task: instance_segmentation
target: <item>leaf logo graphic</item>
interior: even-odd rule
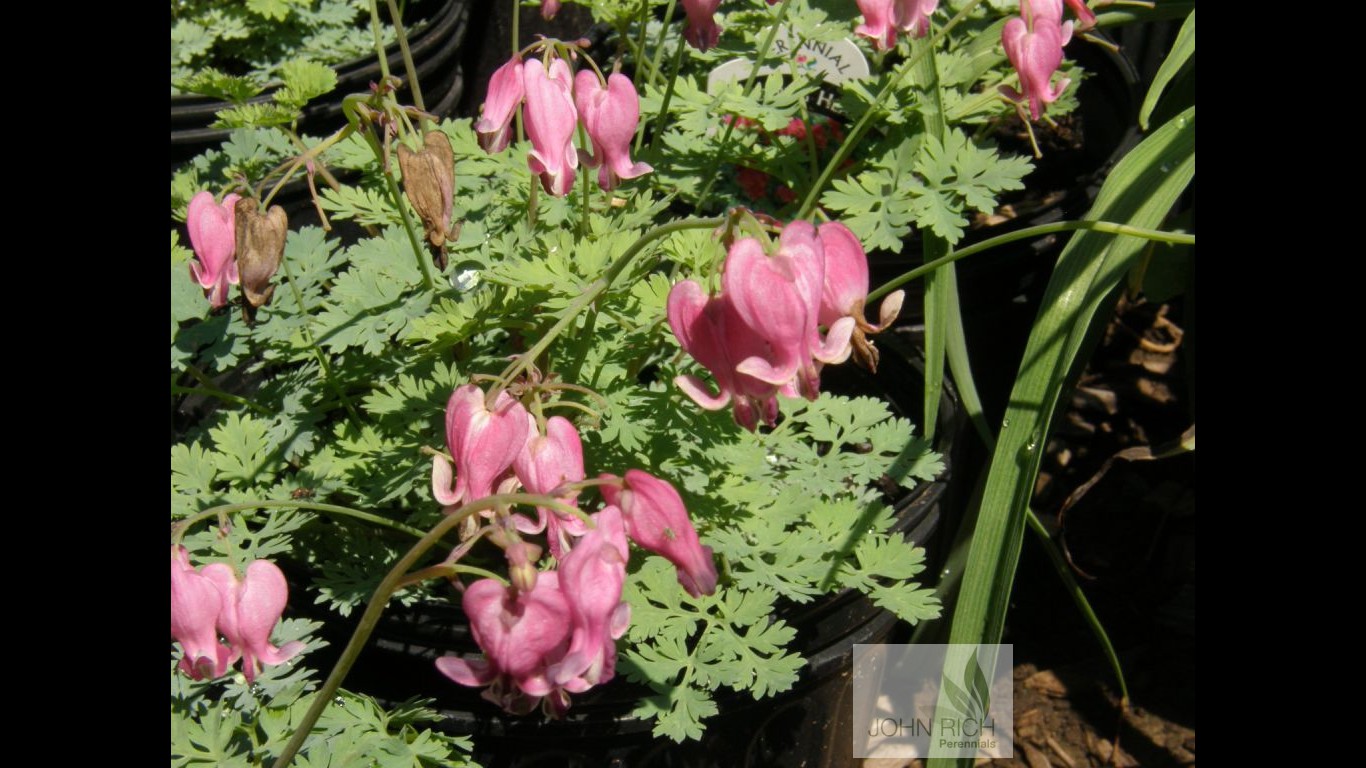
[[[975,653],[969,655],[960,678],[962,685],[955,684],[953,680],[946,676],[943,680],[944,684],[944,691],[955,714],[963,719],[981,722],[985,720],[990,701],[990,688]]]

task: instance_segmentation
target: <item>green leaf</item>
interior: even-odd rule
[[[252,78],[228,75],[210,67],[176,83],[177,87],[184,92],[202,95],[240,105],[258,95],[264,90],[264,86]]]
[[[390,347],[395,337],[404,333],[408,324],[425,313],[431,301],[431,295],[420,289],[423,277],[415,264],[411,244],[403,230],[396,227],[386,230],[382,237],[365,239],[346,250],[352,267],[337,277],[331,288],[325,309],[318,315],[313,332],[315,338],[322,347],[339,351],[355,346],[367,355],[378,355]]]
[[[1193,7],[1181,28],[1171,50],[1160,66],[1146,95],[1139,114],[1139,126],[1146,131],[1153,112],[1157,105],[1164,90],[1194,56],[1195,52],[1195,11]]]
[[[213,456],[220,476],[232,482],[238,487],[247,488],[269,481],[276,461],[272,455],[273,447],[266,438],[269,428],[268,424],[253,416],[230,411],[221,424],[209,431],[216,450]]]
[[[895,175],[883,169],[875,169],[856,175],[852,180],[836,179],[821,199],[822,205],[844,213],[839,219],[856,232],[869,250],[883,249],[896,253],[902,250],[904,239],[911,233],[910,225],[917,214],[907,197],[898,196]]]
[[[997,441],[972,538],[950,634],[950,643],[996,643],[1000,639],[1022,541],[1026,514],[1043,452],[1035,449],[1049,428],[1066,380],[1091,324],[1147,242],[1140,239],[1080,230],[1066,245],[1047,288],[1023,358],[1029,363],[1017,376]],[[1142,228],[1157,228],[1195,175],[1195,112],[1192,106],[1158,129],[1125,156],[1107,178],[1086,219],[1122,222]],[[951,765],[952,761],[931,761],[931,765]]]
[[[402,226],[401,214],[395,209],[389,193],[365,187],[344,186],[336,190],[329,188],[320,190],[321,205],[333,218],[341,220],[353,219],[361,225]],[[368,162],[375,162],[372,155]]]
[[[292,122],[297,116],[297,110],[276,104],[252,102],[220,111],[216,114],[217,120],[210,126],[214,128],[238,128],[286,125]]]
[[[688,686],[670,688],[666,693],[644,698],[632,714],[641,718],[652,717],[658,720],[652,732],[657,737],[666,737],[679,743],[689,739],[700,739],[703,732],[702,720],[718,713],[717,705],[703,692]]]
[[[203,25],[187,19],[181,19],[174,22],[170,29],[171,52],[171,61],[183,64],[187,64],[208,53],[215,43],[215,35]],[[188,92],[201,92],[186,88],[183,80],[178,87]],[[216,94],[207,94],[219,99],[224,97]]]
[[[218,473],[217,458],[198,444],[176,444],[171,447],[171,501],[172,517],[185,517],[209,505],[214,496],[214,483]]]
[[[175,339],[181,322],[200,317],[204,314],[209,305],[202,289],[194,279],[187,263],[193,256],[189,250],[179,245],[177,233],[173,230],[171,236],[170,303],[171,341]]]
[[[281,64],[279,70],[284,85],[273,96],[277,103],[296,111],[302,108],[308,101],[334,90],[337,84],[336,72],[330,67],[303,59],[294,59]]]
[[[1022,178],[1033,168],[1030,160],[1022,157],[1003,158],[994,149],[977,147],[971,143],[963,132],[955,129],[946,132],[943,144],[934,136],[927,136],[915,164],[915,171],[924,181],[924,187],[916,193],[916,219],[920,226],[931,230],[952,244],[961,239],[967,222],[964,213],[967,208],[987,212],[995,210],[997,193],[1023,188]]]
[[[287,0],[246,0],[245,5],[250,12],[258,16],[274,21],[283,21],[289,17],[292,4]]]
[[[172,708],[171,719],[171,765],[176,768],[183,766],[221,766],[233,768],[247,768],[254,765],[249,759],[249,744],[237,732],[241,725],[241,715],[223,704],[208,710],[198,717],[191,717]]]

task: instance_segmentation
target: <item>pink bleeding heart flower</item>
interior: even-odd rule
[[[689,44],[700,51],[704,52],[716,45],[719,39],[720,29],[714,19],[714,14],[720,4],[720,0],[682,0],[687,19],[684,37]]]
[[[248,683],[252,682],[263,664],[280,664],[297,654],[305,645],[298,640],[278,648],[271,644],[270,636],[281,617],[288,600],[288,589],[284,574],[270,561],[256,560],[246,567],[245,578],[240,579],[232,567],[224,563],[206,565],[201,572],[218,588],[222,603],[216,627],[229,641],[234,659],[240,656],[243,662],[243,673]]]
[[[505,149],[510,142],[514,115],[524,99],[523,61],[515,54],[510,60],[496,70],[490,78],[487,98],[482,108],[481,116],[475,127],[480,146],[488,153],[497,153]]]
[[[1078,21],[1075,27],[1075,31],[1080,32],[1085,32],[1095,27],[1097,22],[1094,12],[1089,8],[1084,0],[1065,0],[1067,7],[1071,9],[1076,16]],[[1103,5],[1107,3],[1102,2],[1097,5]]]
[[[552,20],[559,11],[562,4],[561,0],[542,0],[541,5],[541,15],[544,20]]]
[[[1071,80],[1063,78],[1054,86],[1050,81],[1063,59],[1063,47],[1071,38],[1072,22],[1061,23],[1062,7],[1060,0],[1022,0],[1020,6],[1023,17],[1014,17],[1007,21],[1002,33],[1002,42],[1008,57],[1019,75],[1023,93],[1003,85],[1000,89],[1012,100],[1028,99],[1031,118],[1036,121],[1042,116],[1046,105],[1057,100]]]
[[[572,189],[578,160],[572,141],[578,118],[572,95],[573,78],[568,65],[563,59],[556,59],[550,64],[549,73],[539,59],[531,59],[523,66],[526,105],[524,112],[527,133],[534,147],[528,156],[528,165],[532,172],[539,175],[546,193],[564,197]]]
[[[630,607],[621,598],[626,572],[628,546],[621,510],[611,504],[593,516],[596,527],[590,530],[561,561],[558,571],[561,588],[569,602],[574,622],[570,645],[562,661],[548,669],[552,682],[570,692],[579,693],[613,678],[616,658],[615,640],[623,635],[629,623]]]
[[[870,39],[877,50],[889,50],[896,45],[898,30],[919,39],[929,32],[929,18],[937,8],[938,0],[857,0],[857,4],[864,17],[864,23],[855,28],[855,33]]]
[[[757,239],[747,238],[735,241],[728,254],[723,277],[723,288],[740,320],[770,345],[770,355],[754,355],[741,360],[735,368],[739,372],[780,387],[796,379],[799,392],[810,400],[819,394],[819,371],[815,360],[828,363],[842,362],[850,354],[848,341],[854,326],[853,319],[843,318],[831,326],[825,340],[821,340],[817,327],[824,281],[824,254],[815,227],[808,222],[796,220],[783,229],[776,255],[768,256]]]
[[[872,39],[876,50],[889,50],[895,46],[897,38],[897,30],[893,22],[895,0],[857,0],[857,4],[864,18],[864,23],[855,28],[855,34]]]
[[[234,258],[236,230],[235,203],[241,198],[235,193],[227,195],[221,204],[215,203],[213,193],[202,191],[194,196],[188,204],[186,221],[189,238],[197,260],[190,263],[191,275],[206,292],[214,309],[225,306],[228,298],[229,286],[239,284],[238,269]]]
[[[849,341],[855,357],[866,367],[875,372],[878,358],[877,349],[868,341],[867,336],[879,332],[889,326],[899,313],[904,297],[904,291],[896,291],[885,298],[879,308],[879,324],[869,324],[863,314],[869,286],[869,275],[867,257],[857,236],[841,222],[827,222],[819,227],[819,236],[822,243],[825,261],[825,278],[818,320],[821,324],[831,327],[845,317],[853,319],[854,327]]]
[[[582,70],[576,75],[574,95],[580,118],[592,143],[594,152],[584,158],[584,164],[591,169],[601,166],[598,177],[600,187],[604,190],[613,190],[620,180],[638,177],[654,170],[649,164],[642,162],[633,163],[629,157],[630,145],[639,122],[639,99],[631,79],[619,73],[610,74],[605,89],[594,71]]]
[[[678,491],[668,482],[640,470],[627,470],[620,489],[612,483],[600,487],[607,503],[621,510],[629,537],[642,547],[666,558],[675,565],[680,583],[689,594],[695,597],[715,592],[717,577],[711,548],[702,546]],[[603,479],[618,480],[614,475],[604,474]]]
[[[492,409],[485,408],[485,395],[476,385],[468,384],[454,390],[448,402],[446,412],[446,431],[448,448],[455,462],[455,488],[451,490],[452,472],[450,462],[440,455],[433,458],[432,488],[436,500],[447,507],[479,500],[490,495],[495,484],[512,465],[527,443],[530,431],[529,416],[523,406],[504,391],[499,392]]]
[[[736,363],[753,356],[763,357],[770,354],[769,344],[748,328],[738,316],[725,295],[709,297],[696,282],[689,280],[674,285],[668,298],[667,313],[671,328],[681,347],[713,374],[720,389],[718,395],[712,395],[704,382],[692,374],[675,377],[675,384],[699,406],[707,410],[718,410],[732,402],[735,421],[751,431],[755,430],[760,416],[771,426],[776,420],[778,405],[775,397],[778,387],[735,370]]]
[[[528,492],[535,494],[549,494],[564,483],[582,481],[586,478],[581,439],[573,424],[562,416],[551,416],[546,423],[546,434],[540,435],[533,426],[529,427],[530,438],[514,460],[513,467],[517,477]],[[585,523],[577,517],[538,507],[539,523],[545,526],[551,552],[557,560],[562,560],[567,548],[569,536],[582,536],[589,530]],[[575,490],[558,497],[566,504],[575,504],[579,492]],[[535,419],[528,414],[529,425],[535,425]]]
[[[435,660],[438,670],[456,683],[472,687],[490,686],[481,696],[515,714],[524,714],[534,708],[539,699],[555,691],[547,670],[564,656],[572,626],[571,606],[560,587],[558,574],[552,571],[540,574],[532,591],[519,591],[492,579],[477,580],[465,590],[462,605],[470,623],[471,632],[486,658],[481,660],[448,656]]]
[[[216,629],[222,602],[219,591],[214,582],[190,566],[187,552],[184,547],[177,546],[172,550],[171,565],[171,634],[180,643],[185,655],[178,666],[184,673],[196,680],[221,676],[231,663],[232,651],[220,642]]]

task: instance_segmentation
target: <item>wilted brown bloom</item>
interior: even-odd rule
[[[251,199],[241,199],[236,206],[236,256],[242,294],[253,309],[261,307],[270,301],[274,288],[270,280],[278,269],[283,253],[288,227],[287,215],[279,205],[271,206],[265,215],[260,214],[258,201]]]
[[[416,152],[401,144],[398,149],[398,158],[403,177],[403,184],[407,197],[421,218],[428,241],[440,250],[447,240],[452,215],[454,180],[454,157],[449,138],[443,132],[431,131],[424,136],[424,149]]]

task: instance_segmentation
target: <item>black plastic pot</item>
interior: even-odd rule
[[[471,0],[429,0],[410,4],[409,11],[413,19],[427,18],[428,22],[408,30],[410,47],[428,111],[443,117],[454,112],[463,92],[462,52],[469,24]],[[229,130],[210,128],[217,112],[231,106],[226,102],[199,96],[171,96],[171,161],[174,165],[220,143],[230,135]],[[381,75],[378,61],[372,56],[337,66],[338,83],[334,91],[305,106],[299,128],[304,133],[323,136],[343,126],[342,99],[348,95],[368,90],[370,83],[378,81]],[[395,43],[387,49],[389,66],[392,73],[402,76],[405,72],[400,49]],[[400,93],[400,100],[411,102],[410,93],[406,87]],[[267,92],[252,101],[268,102],[271,97]]]
[[[808,661],[797,684],[788,691],[759,701],[724,689],[716,695],[720,713],[707,720],[703,739],[679,744],[652,736],[653,722],[630,714],[649,689],[629,683],[623,676],[575,698],[566,718],[555,722],[537,713],[522,717],[510,716],[479,697],[479,691],[453,684],[435,670],[434,660],[449,653],[478,654],[463,613],[455,600],[428,603],[408,608],[390,605],[344,685],[391,705],[414,696],[431,697],[444,719],[430,727],[474,738],[476,759],[487,768],[546,766],[726,766],[851,765],[852,713],[849,689],[852,645],[891,641],[896,630],[905,626],[857,591],[848,590],[802,605],[780,603],[777,615],[798,631],[794,645]],[[961,446],[964,420],[951,386],[941,406],[937,450],[945,455],[946,469],[935,482],[923,483],[897,500],[897,531],[930,549],[926,577],[938,572],[942,535],[953,530],[964,496],[951,468]],[[895,410],[908,415],[920,412],[924,363],[899,356],[892,345],[883,345],[883,363],[876,378],[846,365],[824,370],[825,389],[848,394],[874,394],[891,400]],[[347,640],[354,623],[332,619],[328,622],[332,647],[317,652],[312,661],[328,664]]]

